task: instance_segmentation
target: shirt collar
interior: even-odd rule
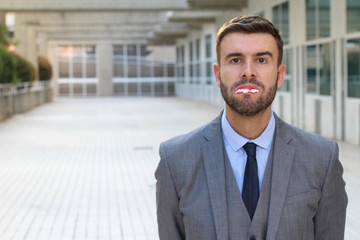
[[[266,128],[263,132],[258,138],[251,140],[245,138],[237,133],[231,126],[226,117],[226,110],[224,110],[222,115],[221,124],[223,135],[225,139],[229,144],[234,151],[237,151],[242,147],[248,142],[252,142],[256,144],[258,146],[264,149],[269,149],[271,145],[275,130],[275,119],[273,111],[271,111],[271,114],[269,122]]]

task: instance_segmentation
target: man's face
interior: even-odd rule
[[[272,35],[265,33],[254,33],[250,34],[240,33],[228,33],[222,40],[220,47],[220,63],[214,65],[214,71],[216,78],[217,84],[228,107],[235,111],[239,114],[245,116],[253,116],[268,109],[272,102],[275,96],[277,88],[281,86],[283,82],[286,69],[284,65],[278,66],[278,56],[279,52],[277,48],[276,41]]]

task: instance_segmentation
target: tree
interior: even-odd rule
[[[50,63],[46,57],[39,55],[37,59],[38,59],[39,71],[39,80],[51,80],[52,76],[52,67]]]
[[[7,36],[7,32],[8,32],[7,28],[4,24],[0,24],[0,45],[7,46],[9,45],[9,42],[6,36]]]
[[[12,54],[7,51],[6,47],[0,44],[0,83],[8,83],[15,82],[17,81],[16,70],[16,61]]]

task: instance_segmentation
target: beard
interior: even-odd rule
[[[229,107],[240,115],[249,117],[254,116],[263,111],[267,109],[272,103],[276,95],[277,88],[277,84],[278,80],[277,79],[274,85],[272,85],[266,92],[265,86],[254,78],[249,79],[243,78],[238,81],[234,83],[230,89],[220,80],[220,86],[222,97]],[[249,83],[256,85],[265,93],[258,98],[255,102],[252,101],[250,95],[244,95],[242,100],[236,99],[233,95],[234,91],[241,85]]]

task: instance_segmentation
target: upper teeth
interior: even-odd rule
[[[256,93],[260,91],[257,89],[250,89],[242,88],[244,89],[239,89],[235,92],[238,93],[250,93],[248,92],[252,93]]]

